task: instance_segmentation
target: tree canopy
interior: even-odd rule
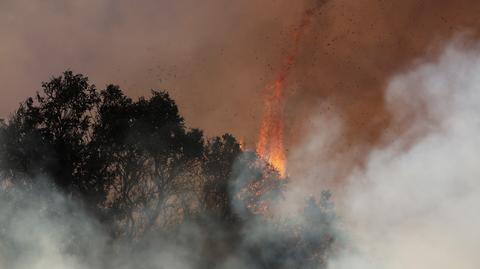
[[[269,205],[280,197],[287,180],[279,180],[278,172],[258,157],[255,152],[244,152],[233,135],[227,134],[218,137],[206,138],[201,130],[188,128],[175,102],[166,91],[152,90],[150,96],[135,100],[125,95],[118,85],[109,85],[103,90],[99,90],[83,75],[65,71],[62,75],[42,84],[41,90],[34,96],[24,101],[10,118],[0,122],[0,169],[3,191],[13,187],[28,191],[34,190],[38,184],[47,184],[47,188],[60,192],[83,205],[89,214],[103,223],[113,240],[139,240],[146,235],[174,230],[186,222],[203,223],[206,230],[210,230],[212,235],[222,232],[224,242],[217,248],[213,247],[205,268],[209,268],[218,259],[217,254],[235,250],[238,244],[247,245],[249,250],[275,252],[277,256],[286,251],[297,258],[309,261],[320,251],[324,254],[330,243],[322,239],[320,244],[309,236],[304,238],[290,237],[277,241],[235,242],[246,223],[259,216],[267,218]],[[306,207],[306,216],[313,221],[330,219],[325,214],[329,209],[311,199]],[[278,268],[279,261],[274,257],[252,258],[260,268]]]

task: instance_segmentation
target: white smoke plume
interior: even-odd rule
[[[106,242],[106,238],[99,227],[79,207],[63,196],[52,191],[46,191],[47,182],[42,180],[41,186],[34,192],[11,189],[3,191],[0,195],[0,268],[5,269],[42,269],[46,268],[59,269],[67,268],[78,269],[96,266]]]
[[[330,269],[392,269],[403,268],[416,269],[433,268],[440,269],[455,268],[472,269],[480,267],[480,229],[480,166],[478,162],[480,154],[480,45],[467,47],[461,38],[447,46],[439,58],[432,62],[420,62],[411,70],[395,76],[389,83],[386,98],[390,110],[399,124],[409,122],[409,127],[393,144],[375,149],[369,156],[365,167],[356,169],[348,178],[346,185],[337,195],[342,204],[341,213],[352,246],[330,262]]]
[[[184,269],[195,268],[201,261],[201,248],[204,241],[204,236],[197,226],[186,224],[181,227],[176,235],[175,241],[159,236],[150,238],[141,243],[129,242],[118,242],[113,244],[108,241],[108,234],[96,220],[87,214],[79,204],[53,190],[47,180],[41,180],[43,186],[36,185],[32,190],[24,190],[10,189],[0,193],[0,269],[96,269],[107,268],[130,269],[135,268],[156,269],[161,268]]]

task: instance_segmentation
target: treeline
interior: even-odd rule
[[[198,268],[214,268],[223,259],[241,247],[243,254],[255,268],[282,268],[289,264],[290,268],[303,268],[321,265],[334,240],[331,230],[332,215],[328,192],[318,201],[311,198],[305,205],[305,215],[308,225],[301,226],[303,233],[282,231],[283,236],[245,243],[242,233],[251,222],[269,221],[269,207],[282,197],[283,187],[289,180],[279,180],[278,172],[259,158],[254,152],[243,152],[237,140],[229,134],[207,139],[201,130],[188,128],[175,103],[166,91],[152,91],[151,96],[135,100],[125,95],[118,86],[110,85],[101,90],[90,84],[87,77],[67,71],[62,75],[42,84],[42,89],[33,97],[27,99],[10,118],[0,123],[0,169],[3,195],[11,194],[13,189],[36,192],[39,187],[61,193],[78,204],[108,232],[111,242],[141,242],[146,237],[169,235],[174,240],[177,229],[186,223],[196,223],[210,236],[208,250]],[[280,224],[271,228],[278,232],[286,226]]]

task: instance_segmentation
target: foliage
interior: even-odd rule
[[[8,189],[19,188],[28,192],[37,186],[62,192],[67,197],[82,204],[89,214],[97,219],[108,230],[112,240],[140,241],[153,234],[163,234],[177,230],[185,223],[196,223],[204,227],[209,250],[203,259],[205,268],[213,268],[219,261],[218,255],[225,256],[236,251],[239,245],[244,245],[252,253],[246,255],[256,268],[278,268],[293,261],[298,264],[305,264],[326,253],[332,240],[315,232],[320,226],[322,231],[330,231],[332,220],[331,210],[326,205],[330,197],[325,193],[319,206],[314,200],[308,201],[304,214],[308,225],[298,226],[302,232],[267,238],[262,241],[248,241],[240,240],[242,232],[252,224],[261,221],[270,221],[270,206],[281,198],[287,180],[281,180],[277,170],[262,160],[253,152],[244,152],[231,134],[206,139],[201,130],[187,128],[175,102],[166,91],[152,91],[150,97],[134,100],[124,94],[118,86],[110,85],[99,91],[85,76],[67,71],[43,84],[41,91],[21,104],[18,110],[6,121],[0,120],[0,169],[2,198],[12,194]],[[268,225],[279,228],[273,233],[284,234],[289,227],[277,222]]]

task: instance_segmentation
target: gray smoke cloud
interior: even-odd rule
[[[0,191],[0,269],[43,269],[47,268],[60,269],[85,269],[89,268],[98,269],[116,268],[125,269],[141,268],[146,269],[158,269],[162,268],[183,269],[205,268],[206,259],[212,254],[208,252],[219,247],[225,235],[222,231],[209,230],[211,234],[205,234],[204,225],[215,226],[216,222],[205,220],[201,224],[194,222],[184,222],[174,231],[165,231],[171,235],[154,233],[138,240],[111,242],[107,233],[97,221],[86,213],[80,205],[52,189],[48,180],[41,180],[42,183],[29,190],[19,190],[10,186]],[[303,211],[293,216],[273,216],[267,219],[260,217],[251,217],[241,230],[233,251],[225,251],[223,257],[216,257],[217,263],[215,268],[228,269],[261,268],[258,262],[263,260],[275,263],[277,268],[286,268],[297,267],[300,262],[309,262],[283,249],[290,239],[297,240],[298,234],[293,232],[310,225],[307,229],[307,239],[313,242],[333,233],[331,222],[335,220],[329,208],[323,216],[314,216],[317,222],[309,223]],[[279,256],[278,249],[281,249],[285,256]],[[213,238],[219,241],[208,243]],[[258,248],[256,252],[251,253],[254,248]]]
[[[42,269],[46,268],[61,269],[107,269],[111,268],[130,269],[136,268],[147,269],[159,269],[163,268],[182,269],[212,268],[206,265],[215,260],[214,268],[225,269],[268,268],[302,268],[311,262],[312,254],[328,257],[331,241],[325,241],[326,237],[334,239],[336,217],[327,192],[316,195],[305,195],[301,204],[294,212],[287,215],[278,210],[273,210],[271,216],[255,215],[245,208],[251,202],[236,195],[249,184],[250,178],[257,176],[257,172],[245,167],[240,158],[238,164],[234,168],[234,176],[231,187],[233,209],[243,221],[239,229],[237,223],[226,227],[221,225],[218,220],[206,215],[200,215],[198,219],[188,219],[171,227],[163,227],[134,238],[125,237],[111,238],[110,229],[102,224],[84,208],[80,202],[71,197],[65,197],[48,179],[36,178],[33,185],[25,189],[15,185],[7,179],[2,179],[0,187],[0,269]],[[284,200],[279,196],[272,197],[268,192],[258,198],[269,200],[274,206]],[[168,220],[169,215],[161,215],[162,219]],[[247,158],[252,158],[251,153],[245,153]]]
[[[41,182],[34,192],[16,190],[12,188],[2,189],[0,196],[0,268],[24,269],[29,268],[39,269],[46,268],[60,269],[67,268],[78,269],[98,266],[99,257],[104,254],[103,250],[106,245],[106,238],[99,226],[83,212],[79,206],[54,191],[45,189],[46,181],[38,179]]]
[[[340,269],[454,268],[478,268],[480,261],[477,252],[480,246],[480,190],[478,156],[480,148],[480,81],[477,76],[480,71],[480,46],[466,41],[461,37],[448,44],[437,59],[420,59],[409,69],[394,76],[388,84],[385,101],[396,125],[400,127],[394,142],[375,147],[366,158],[366,162],[347,175],[342,174],[342,166],[335,163],[350,160],[355,153],[328,155],[328,141],[335,140],[342,131],[342,122],[325,116],[317,120],[320,126],[339,126],[339,128],[321,128],[316,132],[312,132],[304,147],[299,149],[301,154],[312,157],[309,163],[317,161],[317,165],[302,164],[296,173],[300,182],[293,200],[299,200],[302,194],[336,177],[344,177],[340,186],[336,185],[336,199],[349,246],[341,250],[338,256],[330,260],[329,268]],[[397,131],[393,128],[384,133]]]
[[[109,244],[107,234],[95,220],[87,215],[79,205],[50,189],[40,191],[36,188],[35,192],[17,192],[3,197],[0,209],[0,269],[25,269],[29,268],[40,269],[51,268],[56,269],[119,268],[123,269],[142,268],[171,268],[178,269],[197,268],[196,264],[201,261],[200,252],[204,237],[196,226],[184,225],[178,233],[175,242],[162,238],[147,240],[144,245],[136,246],[131,242]]]

